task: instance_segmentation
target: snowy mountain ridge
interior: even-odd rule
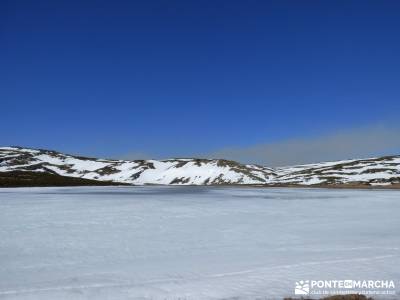
[[[139,185],[151,184],[164,185],[220,185],[225,184],[266,185],[276,186],[287,185],[312,186],[331,185],[396,186],[400,183],[400,156],[389,156],[374,158],[321,163],[279,168],[270,168],[258,165],[244,164],[222,159],[178,159],[156,160],[122,160],[100,159],[69,155],[54,151],[16,147],[0,147],[0,175],[8,174],[12,177],[16,174],[44,174],[97,181]]]

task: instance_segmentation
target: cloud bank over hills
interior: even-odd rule
[[[253,163],[275,167],[310,163],[348,159],[356,157],[367,157],[384,155],[388,155],[399,152],[400,148],[400,126],[375,125],[373,126],[356,129],[345,130],[321,136],[289,139],[278,142],[255,145],[247,147],[228,147],[211,153],[205,156],[212,158],[224,158],[242,162],[243,163]]]

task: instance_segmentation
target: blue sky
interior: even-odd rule
[[[123,156],[138,157],[206,156],[230,148],[240,149],[260,145],[273,145],[292,140],[322,139],[343,132],[362,132],[367,140],[369,127],[396,132],[400,109],[400,1],[49,1],[5,1],[0,3],[0,58],[1,144],[46,148],[86,155],[113,157]],[[365,153],[377,154],[400,150],[400,145],[391,143]],[[347,155],[358,155],[350,151]]]

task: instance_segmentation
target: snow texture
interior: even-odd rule
[[[293,296],[295,281],[307,279],[327,280],[334,279],[375,279],[394,280],[399,289],[400,270],[400,191],[306,189],[194,187],[140,187],[26,188],[0,190],[0,299],[97,299],[281,299],[285,296]]]

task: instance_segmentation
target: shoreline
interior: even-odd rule
[[[344,190],[393,190],[395,191],[400,190],[400,184],[386,185],[382,186],[356,185],[288,185],[260,185],[238,184],[228,184],[206,185],[194,185],[164,184],[145,184],[141,185],[115,182],[106,182],[91,180],[84,180],[80,181],[81,178],[73,178],[78,180],[72,184],[64,184],[54,185],[49,183],[21,185],[22,184],[9,185],[5,184],[0,181],[0,189],[13,188],[49,187],[120,187],[179,187],[212,188],[252,188],[265,189],[278,188],[301,189],[321,189]]]

